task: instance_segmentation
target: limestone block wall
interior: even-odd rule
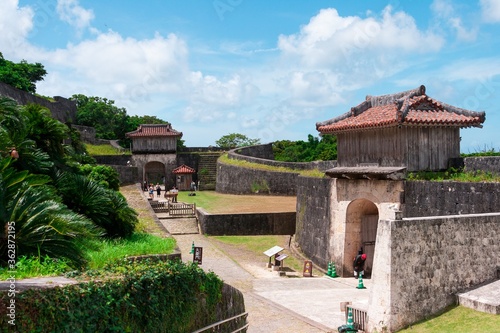
[[[299,173],[289,172],[280,172],[252,169],[217,162],[216,185],[216,191],[221,193],[240,194],[256,194],[255,189],[260,187],[258,194],[287,195],[291,196],[296,194],[296,180]]]
[[[283,167],[298,170],[307,170],[316,169],[325,171],[334,167],[337,165],[337,161],[333,160],[327,161],[299,162],[292,162],[276,161],[272,152],[272,144],[265,145],[252,146],[234,149],[228,152],[228,157],[231,159],[243,160],[254,163],[267,165],[277,167]],[[271,152],[268,152],[270,148]]]
[[[331,222],[330,213],[331,201],[330,194],[333,180],[329,178],[316,178],[299,176],[297,179],[297,211],[295,240],[297,245],[308,258],[321,267],[327,267],[328,263],[331,259],[329,253],[330,235],[329,231]]]
[[[500,212],[500,183],[486,183],[446,182],[413,181],[405,181],[403,213],[405,217],[432,216],[485,213],[494,212]]]
[[[465,170],[470,171],[476,171],[480,170],[482,171],[489,172],[497,174],[500,174],[500,156],[490,156],[488,157],[478,157],[464,158],[464,164]]]
[[[95,155],[97,156],[93,156],[96,161],[97,164],[112,165],[116,165],[127,166],[127,162],[132,161],[132,156],[130,155]]]
[[[120,185],[132,184],[137,182],[138,174],[138,169],[137,167],[117,165],[109,165],[118,172],[120,181]]]
[[[270,213],[256,213],[234,214],[210,214],[198,207],[197,212],[198,218],[202,233],[209,235],[293,235],[295,231],[296,212]]]
[[[272,147],[272,143],[268,143],[268,144],[257,145],[239,148],[235,149],[234,151],[238,154],[246,156],[253,157],[270,160],[274,160],[274,153]]]
[[[401,220],[381,220],[378,227],[374,266],[372,278],[372,291],[370,297],[368,314],[370,331],[387,329],[391,332],[423,319],[442,310],[456,302],[455,294],[466,289],[497,278],[497,271],[500,267],[500,239],[497,234],[500,229],[500,213],[453,216],[445,216],[422,218],[405,218]]]
[[[33,104],[37,104],[47,108],[51,111],[52,117],[64,123],[75,123],[77,108],[75,102],[65,98],[58,96],[53,97],[54,101],[53,102],[41,97],[29,93],[13,87],[0,81],[0,96],[5,96],[15,100],[19,105]]]

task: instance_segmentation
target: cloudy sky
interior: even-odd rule
[[[462,129],[462,152],[469,152],[500,147],[500,0],[369,1],[213,0],[198,1],[150,0],[143,1],[121,0],[0,0],[0,50],[6,59],[14,61],[42,62],[49,74],[37,86],[37,92],[44,95],[69,97],[76,93],[113,99],[116,106],[126,108],[129,115],[153,115],[171,122],[174,128],[183,132],[187,146],[207,146],[228,133],[241,133],[265,143],[277,140],[307,140],[308,133],[316,136],[315,123],[340,115],[364,100],[365,96],[393,93],[425,85],[429,96],[452,105],[476,111],[487,111],[484,129]]]

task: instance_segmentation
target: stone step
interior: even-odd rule
[[[467,292],[457,294],[458,300],[459,305],[473,309],[477,311],[494,314],[500,314],[500,280],[492,282],[467,291]]]
[[[158,217],[163,226],[167,229],[169,233],[173,235],[192,234],[199,234],[198,222],[196,217],[191,217],[169,218],[162,218],[162,214],[158,214]]]

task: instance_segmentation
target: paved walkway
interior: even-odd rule
[[[213,271],[227,283],[239,289],[244,295],[246,309],[248,313],[249,333],[320,332],[336,332],[337,327],[345,323],[345,315],[340,308],[340,302],[351,301],[354,305],[366,307],[368,300],[369,280],[365,280],[365,285],[368,289],[357,289],[358,281],[353,278],[337,278],[333,279],[320,274],[311,278],[297,277],[279,277],[277,272],[273,272],[266,268],[266,261],[263,256],[262,267],[250,272],[239,265],[217,248],[206,236],[199,235],[174,235],[182,252],[184,261],[192,260],[190,253],[193,240],[195,245],[203,247],[203,262],[201,266],[205,271]]]

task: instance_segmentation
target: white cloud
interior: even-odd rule
[[[481,6],[483,19],[487,22],[500,22],[500,1],[496,0],[480,0],[480,4]]]
[[[63,49],[41,52],[39,56],[43,58],[43,63],[50,69],[45,82],[40,84],[39,88],[60,94],[72,95],[81,91],[68,90],[84,86],[94,95],[122,101],[131,106],[149,98],[153,94],[160,92],[178,94],[183,90],[183,79],[188,72],[187,57],[188,53],[186,43],[173,34],[166,37],[156,34],[154,38],[141,40],[130,38],[124,38],[116,32],[109,31],[98,35],[95,39],[87,40],[77,44],[71,44]],[[58,80],[53,80],[55,76],[64,76],[72,79]]]
[[[414,19],[410,16],[403,12],[392,12],[391,6],[387,6],[382,13],[381,17],[368,17],[364,19],[356,16],[341,17],[335,8],[323,9],[304,26],[299,33],[287,36],[280,35],[278,45],[285,55],[298,57],[302,64],[313,67],[327,67],[344,62],[354,56],[370,58],[375,61],[384,54],[394,53],[398,54],[436,52],[442,47],[444,42],[443,38],[431,32],[423,32],[418,29]]]
[[[13,58],[23,59],[23,55],[19,53],[25,49],[26,43],[25,41],[28,35],[33,28],[33,22],[34,12],[31,7],[19,7],[19,3],[18,0],[2,0],[2,10],[0,10],[0,44],[2,48],[0,52],[3,52],[5,58],[8,53],[10,56],[9,60],[18,60]]]
[[[478,29],[479,28],[475,27],[468,29],[465,27],[461,17],[457,14],[455,9],[451,1],[447,0],[434,0],[431,5],[431,9],[437,17],[439,23],[444,22],[456,33],[458,40],[470,41],[474,41],[477,36]]]
[[[298,106],[319,107],[328,106],[337,104],[342,100],[338,93],[338,88],[336,87],[335,76],[330,73],[324,73],[317,71],[304,72],[298,71],[290,73],[279,82],[283,85],[284,89],[290,93],[290,99],[287,101],[292,105]]]
[[[80,32],[85,28],[89,27],[91,22],[94,18],[94,14],[92,10],[88,10],[80,6],[78,0],[57,0],[57,12],[61,20],[69,24],[74,27]]]

